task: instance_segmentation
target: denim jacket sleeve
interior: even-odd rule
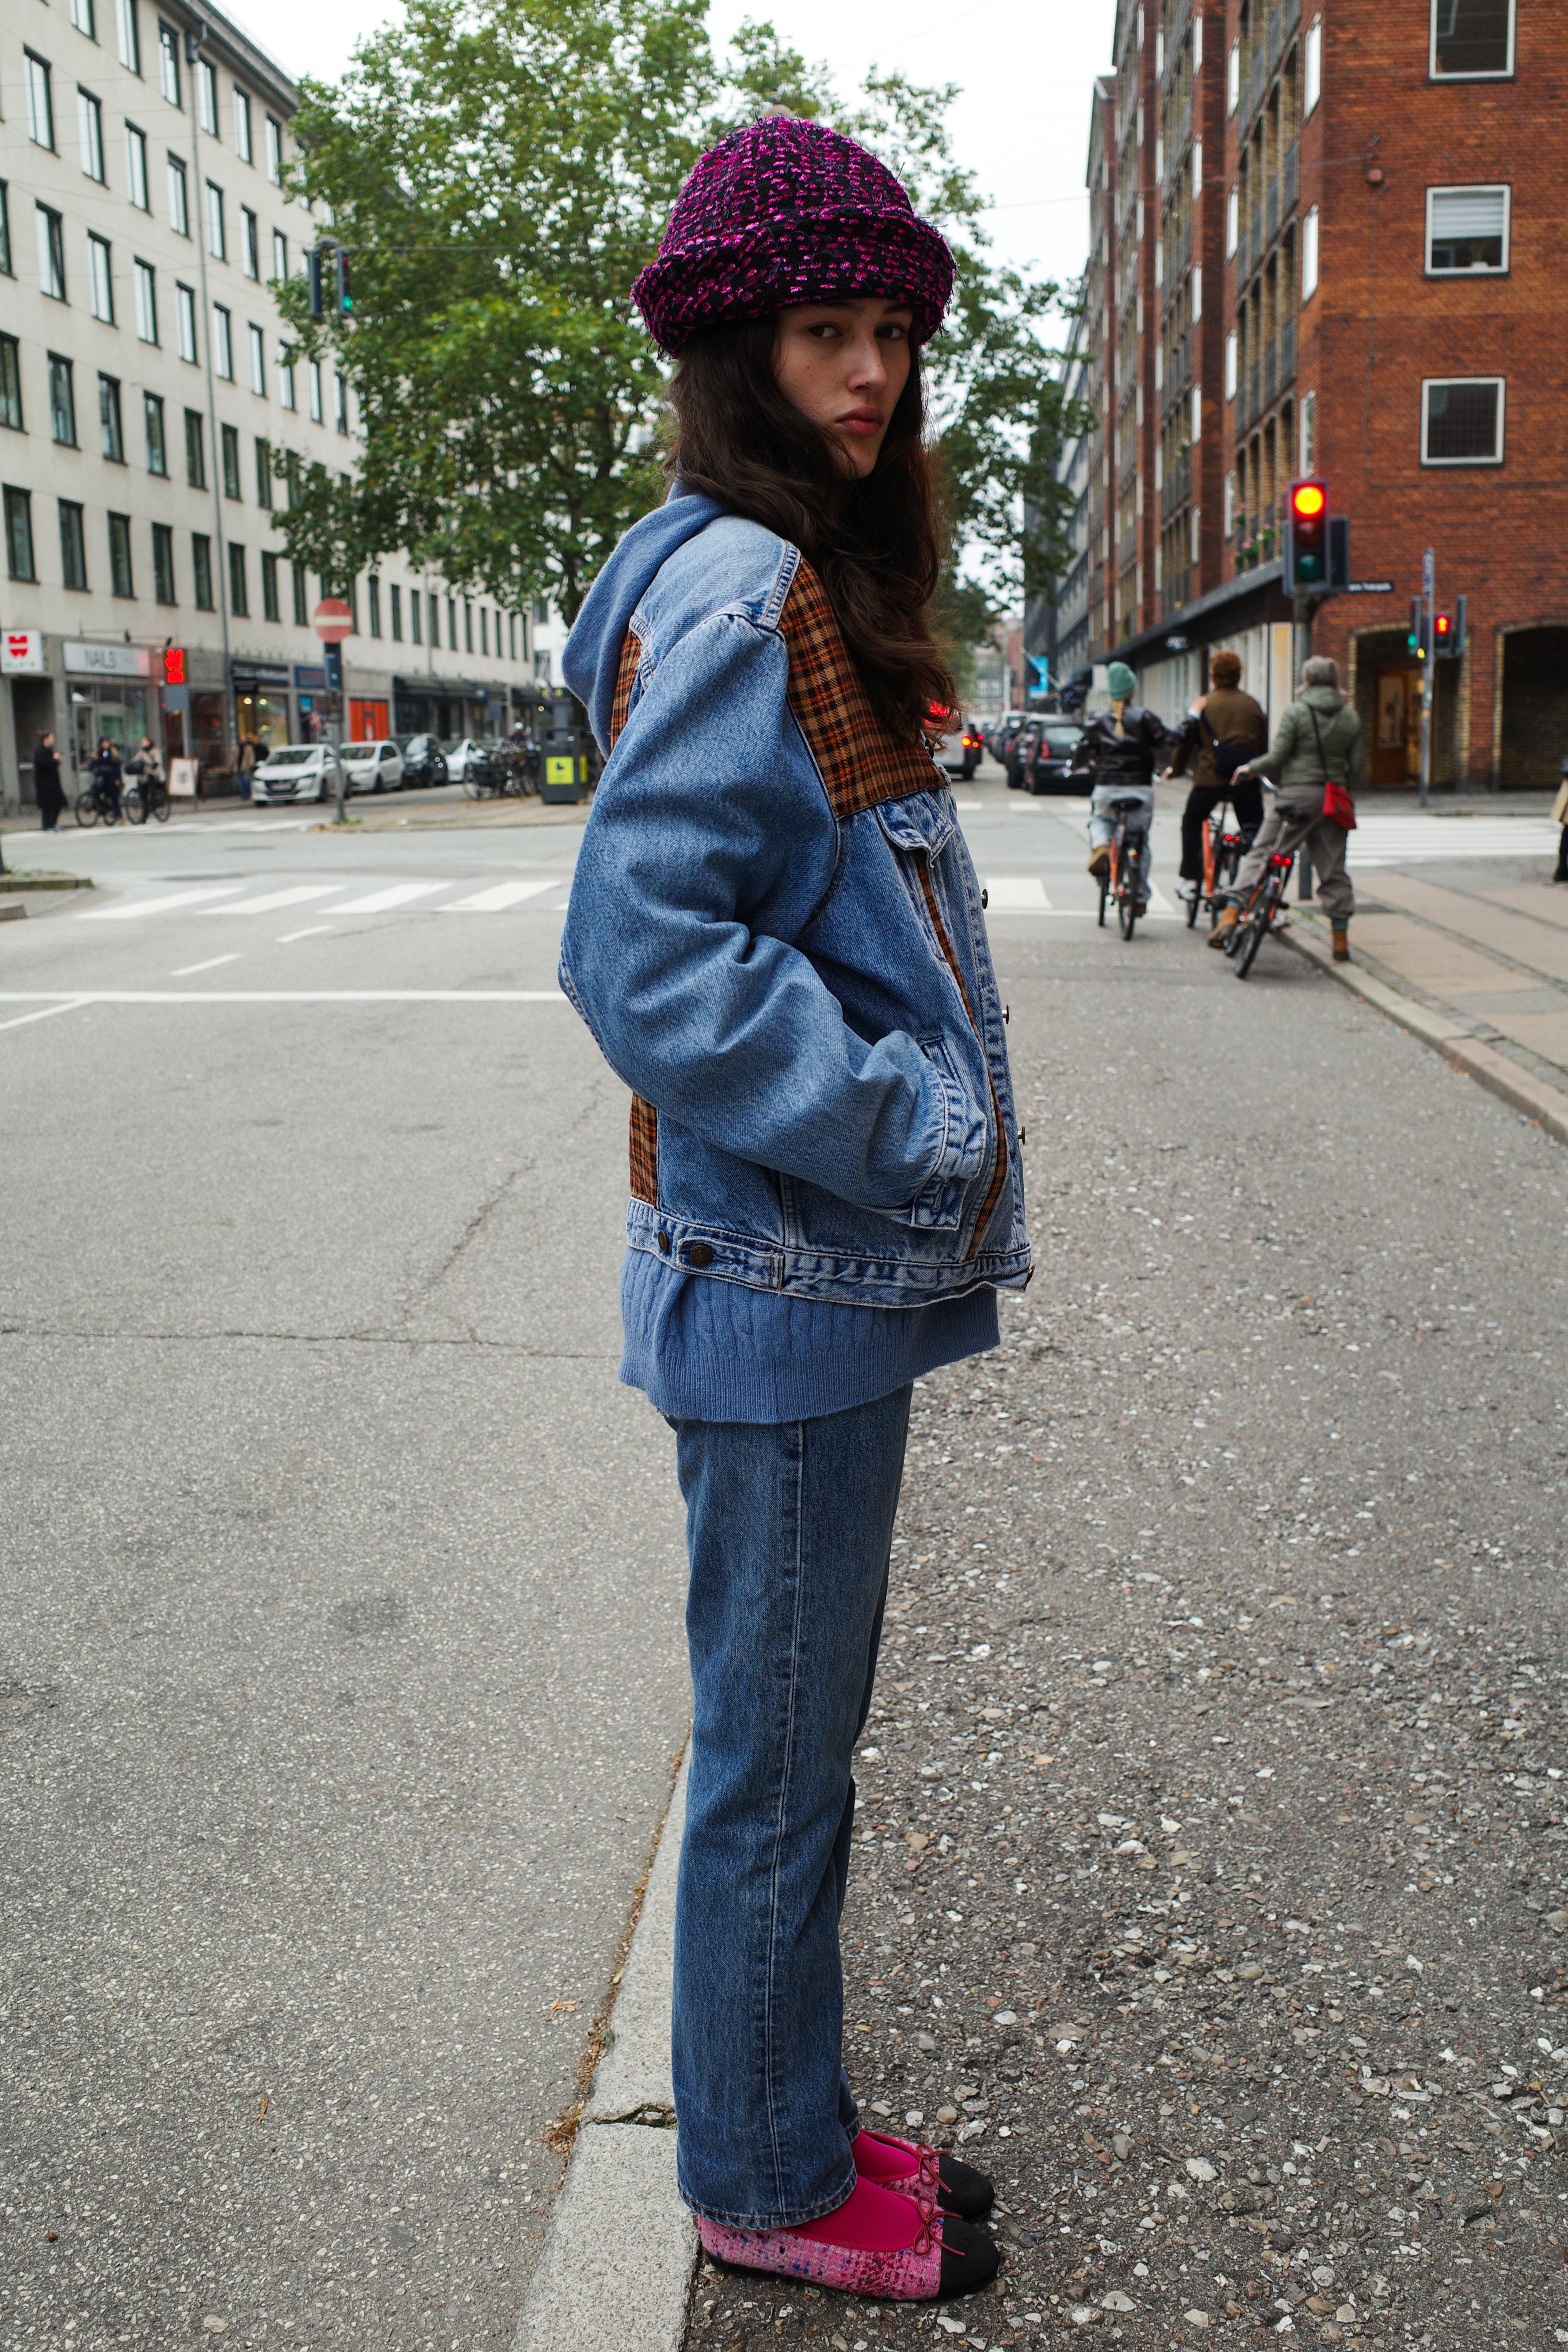
[[[809,958],[794,943],[834,880],[837,827],[788,707],[788,651],[777,633],[731,611],[700,622],[662,656],[634,702],[598,787],[575,874],[561,955],[561,981],[616,1073],[656,1108],[721,1150],[822,1187],[860,1208],[906,1213],[963,1173],[975,1155],[972,1120],[913,1036],[897,1030],[870,1041],[856,1032]]]

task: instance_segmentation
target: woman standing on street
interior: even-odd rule
[[[55,831],[66,804],[58,757],[55,749],[53,730],[45,730],[37,736],[33,761],[34,791],[43,831]]]
[[[1269,751],[1236,772],[1238,783],[1255,774],[1273,778],[1278,795],[1239,869],[1227,904],[1208,940],[1211,947],[1228,948],[1244,904],[1251,898],[1274,851],[1307,848],[1331,927],[1332,960],[1349,962],[1348,924],[1354,908],[1354,892],[1346,870],[1347,831],[1324,814],[1327,784],[1333,782],[1352,793],[1367,778],[1365,735],[1358,711],[1339,694],[1337,663],[1321,656],[1309,658],[1302,667],[1300,696],[1287,707]]]
[[[680,2185],[711,2256],[872,2296],[918,2300],[984,2284],[998,2255],[974,2221],[990,2207],[990,2183],[947,2155],[863,2129],[843,2067],[840,1927],[850,1857],[853,1751],[869,1707],[914,1379],[997,1342],[996,1286],[1022,1286],[1030,1273],[1003,1023],[974,877],[926,730],[956,697],[924,617],[939,574],[919,348],[939,324],[952,279],[948,249],[872,154],[819,124],[780,116],[732,135],[697,163],[635,297],[657,341],[676,357],[671,495],[626,535],[584,604],[563,664],[608,757],[582,848],[563,943],[562,981],[634,1098],[622,1371],[669,1420],[687,1508],[694,1723],[679,1888],[673,2040]]]

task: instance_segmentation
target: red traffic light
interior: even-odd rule
[[[1435,614],[1435,635],[1439,645],[1452,638],[1454,624],[1452,615],[1445,612],[1440,612]]]
[[[1292,515],[1300,521],[1312,521],[1322,516],[1327,507],[1327,494],[1325,486],[1317,480],[1302,480],[1291,486],[1290,505]]]
[[[186,683],[185,653],[183,648],[166,647],[163,652],[163,683],[167,686],[183,686]]]

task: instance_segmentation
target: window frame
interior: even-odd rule
[[[170,224],[174,232],[188,238],[192,237],[189,183],[184,159],[166,151],[166,190],[169,201]]]
[[[262,329],[254,322],[247,322],[247,332],[250,390],[253,396],[267,398],[265,340]]]
[[[181,361],[193,365],[200,365],[195,289],[180,281],[175,282],[178,350]]]
[[[1316,412],[1317,392],[1312,389],[1300,394],[1298,409],[1298,426],[1299,476],[1309,477],[1314,474],[1316,459]]]
[[[68,356],[47,351],[46,357],[52,442],[55,446],[70,448],[79,448],[74,392],[74,363]],[[63,435],[58,428],[62,420],[69,429]],[[63,390],[63,401],[58,395]]]
[[[106,159],[104,147],[102,100],[79,83],[77,87],[79,127],[81,141],[83,174],[101,186],[107,186]]]
[[[116,599],[133,600],[135,595],[133,571],[132,520],[130,515],[111,510],[107,514],[107,531],[110,562],[110,595]]]
[[[1321,222],[1319,205],[1313,205],[1302,215],[1300,247],[1300,304],[1302,308],[1314,297],[1321,284]]]
[[[143,425],[148,472],[152,478],[168,479],[168,460],[164,396],[150,390],[143,390]]]
[[[183,111],[184,103],[180,66],[179,32],[164,19],[159,18],[159,34],[160,90],[165,100]]]
[[[212,543],[210,534],[194,531],[191,535],[195,604],[197,610],[209,612],[217,610],[213,590]]]
[[[1446,281],[1494,278],[1511,274],[1511,183],[1474,183],[1430,184],[1426,190],[1424,276]],[[1433,226],[1433,199],[1445,195],[1476,195],[1500,194],[1503,196],[1502,257],[1500,264],[1457,269],[1436,269],[1432,266]]]
[[[1499,374],[1421,379],[1420,432],[1420,462],[1423,469],[1447,470],[1464,467],[1500,467],[1506,459],[1506,376]],[[1490,457],[1431,457],[1427,453],[1430,435],[1430,394],[1436,389],[1471,384],[1495,385],[1497,392],[1495,453]]]
[[[0,274],[14,278],[16,274],[14,250],[12,242],[9,210],[9,189],[7,181],[0,178]]]
[[[154,521],[152,527],[154,572],[154,603],[166,608],[177,605],[177,587],[174,564],[173,525]]]
[[[106,461],[122,466],[126,463],[124,450],[123,412],[121,380],[100,371],[98,379],[101,454]]]
[[[24,48],[29,141],[49,153],[57,152],[52,93],[52,68],[50,62],[27,47]],[[48,135],[46,139],[38,137],[39,120]]]
[[[138,341],[150,346],[159,346],[155,268],[137,257],[132,258]]]
[[[87,234],[92,315],[96,320],[111,325],[115,324],[112,266],[112,249],[110,240],[95,231],[89,230]]]
[[[256,503],[264,511],[269,513],[274,510],[273,484],[273,455],[271,444],[266,436],[255,436],[254,440],[254,456],[256,480]]]
[[[57,501],[60,537],[63,585],[72,593],[90,593],[86,553],[84,508],[81,502],[61,499]],[[79,577],[72,577],[72,572],[79,572]]]
[[[228,608],[231,615],[240,618],[249,618],[247,568],[246,559],[247,551],[243,543],[228,542],[226,547],[227,565]]]
[[[225,192],[221,186],[208,179],[205,182],[205,224],[208,257],[219,261],[227,261]]]
[[[207,488],[205,448],[205,418],[203,412],[186,407],[184,411],[184,439],[187,487],[203,491]]]
[[[1440,73],[1437,65],[1437,12],[1444,0],[1429,0],[1429,37],[1428,81],[1445,83],[1506,80],[1515,78],[1517,62],[1517,0],[1505,0],[1508,10],[1508,62],[1505,68],[1462,73]]]
[[[30,488],[6,483],[0,502],[3,506],[7,575],[14,582],[36,583],[37,579],[36,542],[32,526]]]
[[[231,110],[234,131],[235,152],[240,160],[250,165],[254,165],[254,141],[251,100],[248,93],[236,83],[232,88]]]
[[[282,186],[284,162],[283,150],[283,127],[278,118],[268,113],[266,117],[265,137],[267,162],[266,165],[267,176],[270,184],[279,187]]]
[[[241,217],[241,264],[243,274],[254,282],[260,283],[260,247],[258,216],[253,208],[242,205],[240,208]]]
[[[271,229],[272,258],[273,266],[270,283],[287,283],[289,273],[289,243],[286,232],[275,226]]]
[[[73,28],[96,44],[97,40],[96,14],[94,0],[70,0],[69,15]]]
[[[214,373],[224,382],[234,382],[233,352],[232,311],[226,307],[215,301],[210,305],[211,316],[209,327]]]
[[[309,625],[309,604],[308,583],[305,567],[297,562],[289,562],[293,625],[302,628]]]
[[[125,131],[128,197],[134,207],[151,215],[150,182],[147,161],[147,136],[140,127],[127,121],[124,126]]]
[[[198,56],[195,62],[198,122],[202,130],[214,138],[219,137],[217,109],[216,76],[216,67],[209,59]]]
[[[1301,118],[1303,123],[1315,110],[1322,99],[1322,17],[1321,13],[1312,18],[1305,29],[1302,45],[1302,97]]]
[[[1224,348],[1224,380],[1225,398],[1227,403],[1234,401],[1237,396],[1239,380],[1239,331],[1233,327],[1226,332]]]
[[[240,458],[240,437],[237,428],[225,422],[219,428],[219,463],[225,498],[235,502],[243,502]]]
[[[121,64],[138,77],[142,78],[142,67],[137,0],[115,0],[118,55]]]
[[[0,331],[0,426],[17,431],[26,430],[20,365],[20,346],[18,337]]]
[[[279,557],[275,551],[262,551],[260,557],[263,615],[265,622],[281,625],[281,609],[279,584]]]
[[[36,219],[38,234],[41,290],[47,299],[68,304],[68,295],[65,263],[63,215],[54,208],[36,200]]]

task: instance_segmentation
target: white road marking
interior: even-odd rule
[[[47,1005],[41,1010],[20,1015],[0,1023],[0,1030],[6,1030],[23,1025],[78,1008],[90,1002],[87,997],[78,997]]]
[[[229,992],[96,991],[82,992],[56,1003],[50,996],[48,1010],[60,1011],[92,1004],[202,1004],[444,1003],[565,1003],[569,1000],[558,990],[300,990]],[[0,992],[0,1003],[37,1003],[51,993],[43,992]]]
[[[333,909],[334,917],[386,911],[435,893],[450,886],[437,882],[407,882],[390,886],[373,892],[367,897],[338,906]]]
[[[133,900],[107,908],[84,910],[77,919],[98,920],[140,919],[231,896],[246,887],[242,882],[185,889],[174,894]]]
[[[1037,877],[1011,876],[987,877],[985,880],[991,911],[1047,912],[1051,905],[1042,882]]]
[[[232,820],[205,825],[200,829],[205,833],[259,833],[297,832],[310,829],[321,821],[319,817],[289,820],[268,819]]]
[[[297,885],[269,892],[258,898],[242,901],[223,910],[226,914],[250,915],[271,911],[338,893],[352,886],[340,882],[333,884]]]
[[[1158,887],[1151,884],[1150,903],[1152,910],[1154,914],[1170,917],[1181,913],[1184,919],[1184,909],[1173,906]]]
[[[514,881],[496,885],[436,910],[483,912],[499,911],[539,895],[559,885],[561,877],[552,877],[542,880]]]
[[[960,813],[973,813],[984,810],[986,804],[983,801],[972,799],[955,799],[954,803],[955,810]]]
[[[331,924],[321,924],[288,934],[279,936],[276,943],[286,944],[314,936],[321,936],[330,933],[334,927]]]
[[[185,977],[214,969],[239,959],[238,953],[235,952],[216,957],[189,967],[179,968],[171,973],[170,977]]]

